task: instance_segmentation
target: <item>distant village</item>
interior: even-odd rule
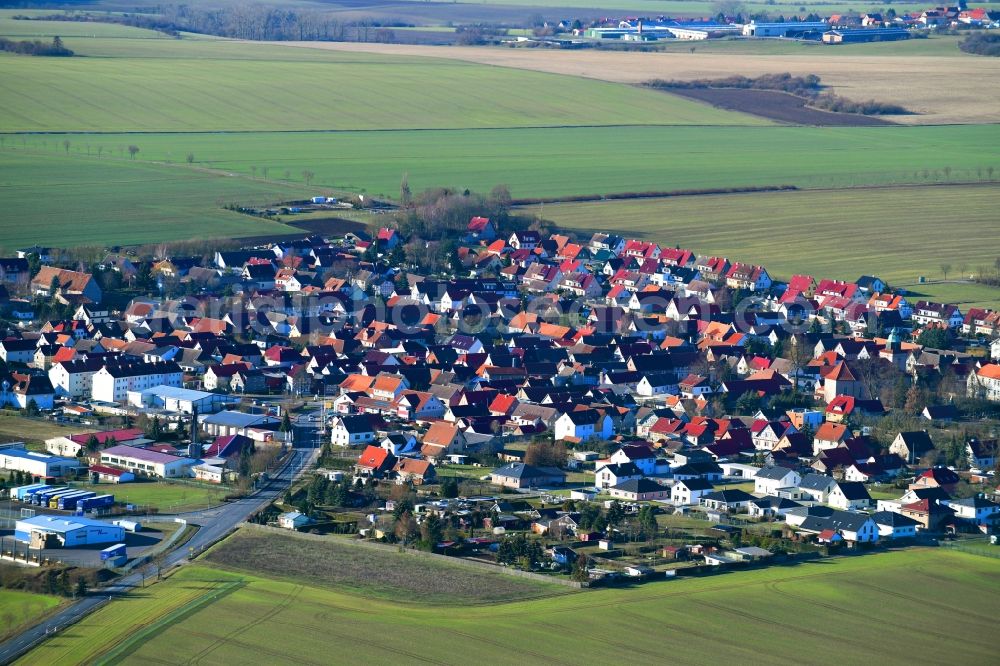
[[[615,575],[646,576],[684,566],[727,566],[785,556],[994,533],[1000,523],[996,471],[1000,406],[1000,311],[917,300],[872,274],[848,282],[803,274],[780,282],[765,267],[608,233],[581,237],[503,226],[486,217],[471,217],[443,274],[406,261],[398,228],[301,238],[195,255],[110,253],[92,265],[72,264],[57,250],[35,246],[0,260],[5,329],[0,344],[3,378],[0,404],[27,417],[80,427],[80,433],[46,440],[45,452],[13,442],[0,446],[0,476],[41,487],[81,478],[121,484],[144,479],[191,479],[227,485],[240,475],[248,451],[302,445],[288,415],[314,404],[318,468],[260,520],[296,530],[337,531],[529,568],[559,567],[583,580]]]
[[[692,41],[732,38],[760,39],[765,38],[789,39],[837,44],[903,40],[926,35],[928,31],[945,30],[991,29],[1000,27],[1000,16],[992,15],[986,8],[969,8],[963,2],[956,6],[940,6],[912,12],[899,12],[890,6],[882,13],[841,13],[824,17],[815,13],[787,16],[781,15],[732,13],[720,12],[717,16],[694,19],[671,18],[667,16],[606,18],[594,21],[564,20],[540,28],[534,37],[518,37],[519,42],[563,42],[563,46],[584,46],[599,42],[637,42],[644,43],[679,40]]]

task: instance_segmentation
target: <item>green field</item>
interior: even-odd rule
[[[256,58],[231,58],[226,40],[122,40],[131,51],[118,57],[40,58],[0,55],[0,126],[6,131],[155,131],[413,129],[438,128],[679,124],[716,125],[764,125],[769,121],[708,107],[699,103],[625,85],[445,60],[390,57],[275,47],[236,50],[254,53]],[[307,52],[299,58],[276,60],[270,55],[277,50]],[[175,52],[177,57],[160,57],[163,48]]]
[[[669,246],[679,245],[701,254],[722,255],[734,260],[762,263],[771,274],[786,279],[796,273],[853,280],[864,274],[876,274],[895,285],[905,285],[908,290],[953,301],[996,305],[1000,300],[1000,289],[966,284],[917,284],[918,275],[940,280],[942,263],[951,264],[951,279],[957,278],[963,265],[967,272],[991,266],[1000,253],[1000,237],[996,232],[996,202],[1000,193],[1000,185],[923,187],[904,187],[841,191],[824,190],[796,192],[743,194],[585,203],[552,204],[528,209],[564,228],[583,232],[628,230],[630,235],[654,240]]]
[[[222,502],[224,496],[228,493],[228,489],[205,484],[187,483],[176,483],[165,481],[158,482],[139,482],[120,484],[82,484],[84,488],[95,491],[99,494],[114,494],[117,502],[134,504],[155,509],[162,513],[175,513],[202,509]]]
[[[17,633],[20,628],[31,625],[63,602],[60,598],[53,596],[0,588],[0,640]]]
[[[336,663],[427,662],[439,663],[552,664],[608,663],[625,659],[630,663],[703,663],[707,660],[775,664],[839,664],[869,661],[894,664],[989,663],[994,660],[995,599],[1000,590],[1000,560],[941,550],[912,550],[651,584],[632,589],[602,590],[530,601],[480,606],[415,605],[197,566],[187,567],[142,595],[113,603],[28,654],[21,664],[90,663],[118,644],[117,658],[129,663],[168,662],[235,663],[253,656],[271,663],[330,663],[333,647]],[[127,640],[147,625],[153,628],[139,640]]]
[[[82,426],[69,426],[33,418],[27,418],[12,412],[0,413],[0,437],[5,441],[21,441],[31,448],[43,448],[45,439],[92,431],[93,428]]]

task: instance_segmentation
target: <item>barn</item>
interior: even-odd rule
[[[14,538],[36,548],[73,547],[107,543],[116,543],[124,540],[124,528],[103,522],[82,517],[64,517],[48,515],[41,515],[16,521]]]

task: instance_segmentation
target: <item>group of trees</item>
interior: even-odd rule
[[[86,594],[90,582],[87,575],[79,571],[73,571],[69,568],[58,569],[53,567],[47,568],[41,571],[28,569],[14,565],[0,564],[0,588],[20,590],[41,594],[57,595],[67,597],[82,596]]]
[[[564,443],[560,441],[555,442],[542,440],[530,443],[526,449],[524,457],[524,463],[537,467],[561,467],[566,464],[567,453],[567,449]]]
[[[996,34],[979,31],[970,33],[960,44],[959,47],[962,51],[973,54],[987,56],[1000,57],[1000,34]]]
[[[56,36],[51,43],[46,43],[39,40],[27,40],[17,41],[0,37],[0,51],[3,51],[26,55],[56,57],[66,57],[73,56],[74,52],[64,46],[60,37]]]

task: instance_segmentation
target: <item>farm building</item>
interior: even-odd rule
[[[188,476],[188,468],[196,463],[195,460],[135,447],[122,445],[111,447],[102,451],[100,461],[101,465],[110,465],[129,470],[139,476],[173,478]]]
[[[158,409],[168,412],[183,414],[191,414],[196,408],[199,413],[208,414],[218,411],[227,405],[240,402],[238,397],[171,386],[162,385],[142,390],[128,392],[128,403],[136,407]]]
[[[95,520],[79,517],[65,518],[47,515],[41,515],[16,521],[14,539],[27,543],[36,548],[71,547],[120,542],[124,539],[124,528]]]
[[[0,449],[0,470],[21,471],[36,477],[45,478],[61,477],[74,474],[81,464],[78,459],[57,456],[39,452],[26,450],[19,445],[15,445]]]
[[[228,410],[216,414],[199,416],[199,424],[209,436],[245,435],[256,441],[268,441],[282,438],[282,433],[277,432],[281,420],[270,415],[260,414],[251,414]]]
[[[823,33],[822,38],[823,43],[830,44],[862,43],[884,41],[893,41],[910,39],[911,34],[908,30],[900,28],[878,28],[874,29],[841,29],[831,30]]]

